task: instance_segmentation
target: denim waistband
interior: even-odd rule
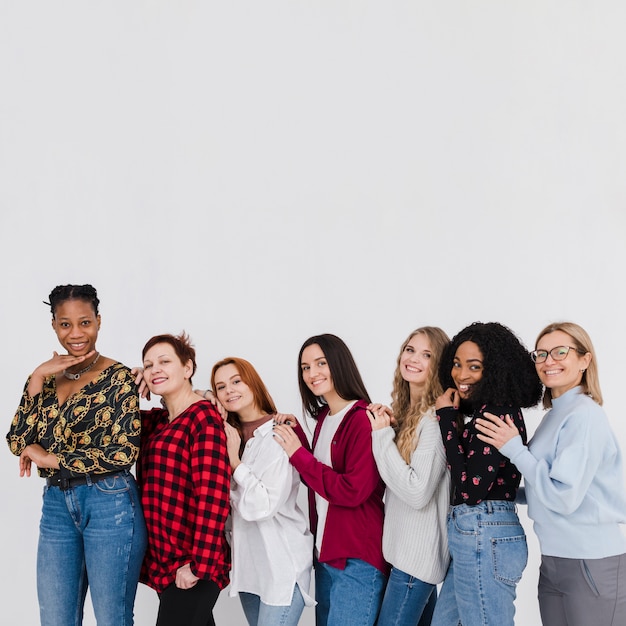
[[[77,486],[86,485],[90,485],[114,476],[128,472],[128,470],[117,470],[119,471],[95,474],[85,474],[78,476],[62,477],[59,471],[46,479],[46,483],[48,487],[59,487],[63,492]]]
[[[479,512],[483,511],[489,514],[498,511],[516,511],[516,505],[514,501],[498,500],[486,500],[474,505],[462,504],[451,506],[450,511],[453,511],[457,514]]]

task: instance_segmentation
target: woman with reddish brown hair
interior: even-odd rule
[[[305,606],[315,604],[309,592],[312,567],[313,541],[306,518],[297,501],[301,478],[273,436],[274,419],[290,423],[302,444],[308,448],[306,436],[293,415],[278,414],[275,404],[255,368],[246,360],[230,356],[214,364],[211,376],[211,385],[217,399],[226,412],[225,426],[229,458],[232,471],[231,500],[233,563],[231,573],[230,596],[239,596],[249,626],[296,626]]]
[[[145,344],[142,354],[143,366],[142,375],[150,393],[161,396],[163,406],[142,412],[141,452],[138,467],[138,478],[148,533],[148,546],[141,573],[141,581],[157,591],[160,599],[157,626],[215,626],[212,611],[220,592],[229,582],[230,560],[225,528],[229,510],[230,477],[225,436],[221,417],[212,403],[193,392],[191,381],[196,369],[195,352],[187,335],[174,336],[166,334],[153,337]]]

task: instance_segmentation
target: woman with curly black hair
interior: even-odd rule
[[[447,347],[440,363],[440,378],[445,391],[437,400],[435,405],[453,485],[452,506],[448,516],[448,538],[451,560],[435,610],[432,626],[514,626],[516,586],[526,565],[528,553],[525,533],[518,519],[514,502],[521,476],[517,468],[493,446],[479,440],[475,421],[487,413],[503,420],[509,415],[526,443],[526,432],[521,407],[532,407],[540,401],[542,388],[529,353],[512,331],[501,324],[475,322],[458,333]]]

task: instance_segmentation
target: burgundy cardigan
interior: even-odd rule
[[[345,568],[346,560],[351,558],[364,560],[388,576],[389,566],[382,555],[382,538],[384,511],[383,498],[384,484],[378,472],[372,450],[371,426],[365,410],[368,404],[360,399],[346,414],[340,424],[332,441],[331,455],[332,467],[327,466],[315,458],[312,452],[301,446],[289,459],[309,489],[309,508],[312,533],[316,534],[317,520],[315,492],[328,500],[329,504],[319,561],[341,569]],[[313,439],[314,450],[323,422],[329,412],[327,407],[318,417]]]

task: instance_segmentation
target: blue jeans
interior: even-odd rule
[[[317,603],[316,608],[316,626],[372,626],[376,621],[381,604],[386,582],[386,576],[375,567],[360,559],[348,559],[345,569],[339,569],[323,563],[316,562],[315,569],[315,590]]]
[[[381,626],[429,626],[437,599],[436,585],[424,582],[394,567],[391,571],[385,591],[378,621]]]
[[[274,606],[263,603],[258,595],[245,592],[239,592],[240,601],[249,626],[297,626],[305,605],[303,597],[297,584],[294,587],[291,605],[287,606]]]
[[[98,626],[131,626],[133,622],[133,608],[141,565],[147,542],[146,529],[135,480],[129,472],[123,471],[96,483],[77,486],[64,491],[57,487],[44,487],[42,512],[37,559],[37,584],[41,626],[81,626],[83,619],[83,609],[88,585]]]
[[[514,626],[516,588],[527,562],[528,553],[525,534],[517,516],[514,503],[506,501],[485,501],[477,505],[459,505],[452,507],[448,517],[448,538],[451,560],[436,606],[432,624],[437,626]]]

